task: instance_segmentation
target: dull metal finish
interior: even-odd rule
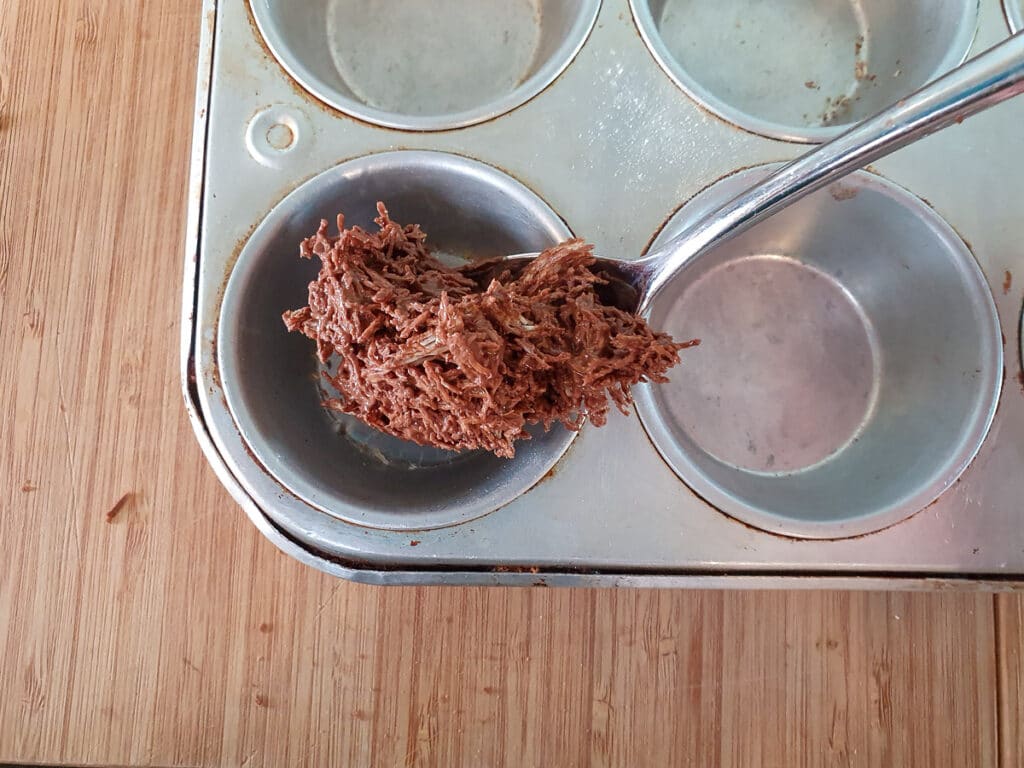
[[[875,175],[859,172],[804,199],[694,260],[652,305],[651,321],[675,335],[686,333],[703,339],[690,364],[671,371],[669,384],[638,387],[637,410],[663,457],[698,493],[724,511],[756,527],[791,536],[833,538],[871,533],[916,513],[956,480],[982,444],[998,404],[1003,368],[1000,328],[991,292],[973,256],[953,230],[919,199]],[[770,174],[772,168],[758,167],[731,175],[691,200],[668,223],[651,247],[656,249],[731,195]],[[728,356],[705,355],[708,349],[729,349]]]
[[[375,127],[344,116],[304,93],[267,52],[243,0],[208,1],[202,56],[214,55],[209,81],[200,73],[184,309],[183,370],[186,395],[196,432],[218,475],[264,534],[296,558],[339,576],[375,583],[463,583],[741,586],[800,585],[1015,588],[1024,578],[1024,527],[1020,523],[1020,467],[1024,458],[1024,394],[1017,383],[1021,293],[1013,278],[1024,262],[1018,243],[1019,211],[1006,201],[1024,199],[1024,104],[1010,103],[876,163],[876,172],[927,201],[970,245],[990,283],[1008,348],[1006,383],[990,433],[977,458],[951,489],[910,519],[868,536],[822,541],[803,541],[762,532],[724,515],[694,494],[661,459],[636,417],[615,417],[605,429],[585,429],[548,478],[507,506],[468,523],[412,533],[358,527],[324,514],[283,488],[247,450],[226,405],[218,371],[215,344],[224,286],[249,235],[291,190],[344,160],[399,148],[448,151],[501,169],[531,190],[603,253],[638,254],[676,208],[707,186],[745,166],[789,160],[802,150],[798,145],[766,139],[710,116],[678,89],[655,62],[638,33],[626,0],[605,0],[590,37],[568,68],[538,96],[500,118],[457,131],[418,134]],[[1006,27],[998,1],[981,2],[975,54],[1006,37]],[[265,131],[249,128],[269,111],[279,119]]]
[[[411,3],[400,0],[378,0],[374,3],[351,3],[344,0],[253,0],[253,16],[269,47],[289,73],[311,93],[343,112],[380,126],[414,130],[442,130],[475,124],[501,115],[523,104],[549,85],[571,62],[591,32],[602,0],[474,0],[471,13],[461,0],[439,0]],[[419,45],[402,45],[403,31],[413,25],[422,32]],[[415,86],[425,78],[431,89]]]
[[[767,137],[815,143],[837,136],[853,123],[863,120],[962,62],[971,48],[977,25],[979,2],[975,0],[824,0],[814,4],[814,13],[806,13],[806,0],[775,0],[771,4],[734,0],[695,4],[682,0],[629,0],[641,34],[662,69],[688,94],[724,119]]]

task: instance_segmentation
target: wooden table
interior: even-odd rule
[[[0,419],[0,760],[147,765],[730,765],[1024,765],[1024,597],[966,593],[891,594],[371,588],[334,580],[288,560],[260,537],[210,472],[191,433],[178,389],[178,326],[186,181],[199,14],[198,2],[143,0],[3,0],[0,17],[0,386],[5,404]]]

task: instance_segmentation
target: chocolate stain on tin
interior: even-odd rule
[[[859,191],[856,187],[839,184],[834,184],[829,189],[831,197],[837,201],[842,201],[852,199],[856,197]]]

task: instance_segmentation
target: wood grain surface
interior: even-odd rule
[[[178,394],[178,322],[186,183],[199,3],[169,0],[1,0],[0,5],[0,365],[0,555],[0,761],[166,766],[405,765],[455,766],[826,765],[1021,766],[1024,604],[1020,597],[979,594],[912,594],[371,588],[337,581],[290,561],[262,539],[217,483],[194,440]]]
[[[999,595],[997,599],[995,611],[998,645],[999,705],[1001,765],[1005,768],[1024,766],[1024,595]]]

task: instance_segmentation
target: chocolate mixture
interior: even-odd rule
[[[667,334],[655,332],[638,316],[601,303],[595,288],[605,281],[587,268],[594,263],[591,246],[573,239],[546,250],[516,275],[506,271],[484,288],[478,285],[464,271],[448,268],[432,257],[425,244],[426,236],[416,225],[402,226],[391,221],[383,204],[378,203],[378,233],[344,227],[344,216],[337,216],[338,236],[329,236],[326,220],[301,246],[302,257],[319,256],[322,265],[318,278],[309,285],[308,306],[282,315],[287,328],[316,340],[319,359],[326,364],[336,355],[336,373],[325,375],[340,395],[323,405],[353,415],[383,432],[421,444],[455,450],[486,449],[500,456],[514,457],[514,440],[529,438],[526,425],[559,423],[578,430],[586,417],[597,426],[605,424],[610,401],[627,414],[631,385],[641,381],[665,382],[665,372],[679,361],[679,351],[698,342],[675,343]]]

